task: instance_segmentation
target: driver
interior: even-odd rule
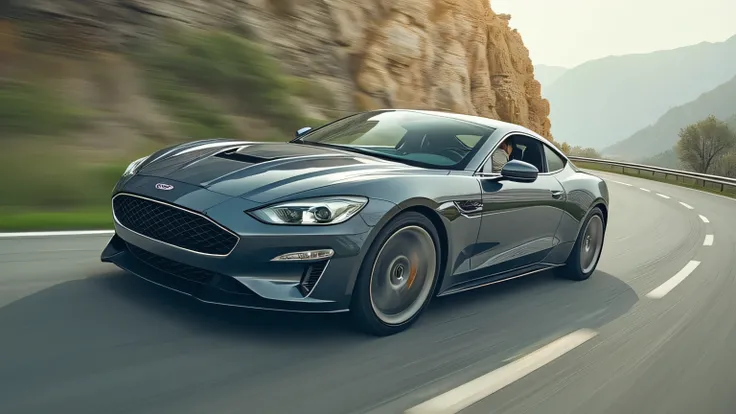
[[[492,173],[500,173],[504,165],[509,161],[509,157],[512,151],[512,144],[509,138],[508,140],[503,141],[493,153],[492,156]]]

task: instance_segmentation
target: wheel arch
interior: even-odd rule
[[[440,263],[439,276],[434,288],[432,295],[435,296],[441,287],[445,277],[449,258],[449,235],[446,227],[439,213],[426,205],[417,204],[402,210],[401,212],[412,211],[423,215],[429,219],[435,227],[440,242],[439,251]]]
[[[444,281],[448,267],[450,251],[449,244],[449,230],[440,213],[434,207],[437,205],[429,199],[418,198],[413,200],[408,200],[396,206],[389,211],[377,222],[367,243],[371,245],[375,242],[378,235],[385,226],[401,214],[407,212],[415,212],[423,215],[433,224],[438,235],[440,243],[439,249],[440,261],[440,265],[439,276],[434,290],[431,294],[436,295]],[[354,289],[355,279],[349,287],[351,293]],[[365,259],[364,255],[361,259],[361,261]]]
[[[590,210],[594,209],[596,207],[600,209],[603,215],[604,226],[605,225],[607,225],[609,212],[608,211],[608,205],[601,199],[599,199],[594,202]]]

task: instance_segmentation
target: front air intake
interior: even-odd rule
[[[329,260],[325,260],[310,264],[305,270],[303,275],[301,284],[300,285],[302,293],[305,295],[309,294],[314,288],[327,267]]]

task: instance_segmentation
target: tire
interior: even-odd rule
[[[582,281],[588,279],[596,269],[601,256],[605,238],[606,223],[602,212],[599,207],[594,207],[589,213],[581,229],[574,246],[567,260],[566,265],[556,270],[559,277],[577,281]]]
[[[439,235],[432,222],[425,215],[415,212],[406,212],[399,215],[393,219],[380,231],[363,260],[351,301],[350,313],[358,328],[367,333],[377,336],[388,336],[408,329],[420,316],[434,295],[435,287],[440,276],[441,258]],[[393,307],[403,311],[391,312],[386,299],[393,299],[398,291],[399,305],[405,300],[404,306]],[[391,292],[390,296],[385,294]]]

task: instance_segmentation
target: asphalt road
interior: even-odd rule
[[[736,265],[736,201],[652,181],[601,173],[609,182],[612,198],[610,225],[599,271],[588,281],[580,283],[559,280],[545,273],[434,301],[427,314],[410,331],[387,338],[366,337],[349,329],[343,315],[328,316],[273,314],[207,306],[149,284],[99,262],[99,253],[108,236],[0,238],[0,414],[89,413],[255,413],[377,413],[430,412],[567,414],[628,413],[736,413]]]

